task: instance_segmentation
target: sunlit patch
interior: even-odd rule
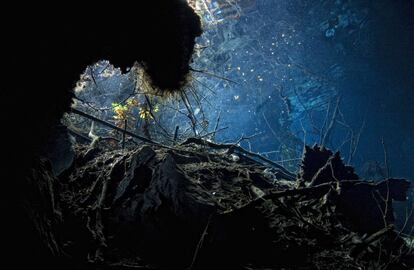
[[[85,81],[78,81],[76,84],[76,85],[74,89],[75,93],[78,93],[82,91],[86,88],[87,84],[87,82]]]
[[[212,26],[224,23],[230,20],[237,20],[241,18],[244,14],[254,11],[256,6],[256,0],[196,0],[187,0],[188,5],[193,8],[194,11],[202,17],[203,24],[207,26]]]
[[[101,74],[102,77],[107,78],[111,77],[111,76],[115,75],[115,70],[113,69],[105,69]]]

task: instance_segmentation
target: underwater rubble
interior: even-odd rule
[[[146,144],[130,150],[108,150],[98,145],[94,147],[79,145],[75,147],[75,157],[72,166],[55,179],[46,161],[40,161],[37,169],[44,172],[32,174],[30,183],[38,183],[39,194],[43,194],[41,212],[32,214],[38,230],[47,246],[56,256],[64,258],[72,268],[103,269],[412,269],[414,254],[406,245],[401,235],[393,226],[393,201],[405,201],[410,182],[403,179],[388,179],[380,181],[360,180],[351,167],[344,165],[339,155],[318,146],[306,147],[298,176],[288,180],[292,174],[280,167],[267,164],[248,153],[241,153],[236,145],[218,144],[200,139],[190,139],[180,145],[172,146],[157,146]],[[37,196],[27,196],[27,204],[39,200]]]

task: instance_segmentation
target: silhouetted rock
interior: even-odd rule
[[[0,196],[3,215],[9,217],[1,231],[6,232],[3,241],[6,250],[1,258],[14,263],[16,268],[25,268],[24,265],[47,267],[51,257],[46,252],[39,255],[31,250],[41,250],[37,236],[30,227],[20,227],[24,224],[32,222],[27,214],[31,212],[43,211],[37,203],[30,205],[35,209],[25,209],[24,194],[35,192],[25,181],[33,169],[38,168],[37,162],[38,156],[49,150],[46,145],[55,139],[51,138],[64,113],[69,110],[73,98],[72,90],[84,70],[90,65],[104,59],[125,70],[137,61],[142,64],[147,73],[150,83],[159,91],[164,93],[176,90],[185,85],[196,37],[201,34],[201,24],[199,18],[184,0],[153,0],[149,1],[139,1],[133,4],[119,3],[101,4],[92,6],[68,3],[55,6],[51,4],[20,5],[11,3],[4,12],[10,15],[2,17],[2,23],[5,27],[2,32],[2,64],[6,71],[2,87],[0,112],[3,117],[2,124],[8,130],[2,133],[4,157],[2,163],[1,177],[4,181]],[[26,235],[26,240],[18,243],[14,235]],[[24,248],[17,249],[6,248],[13,245],[19,245]]]

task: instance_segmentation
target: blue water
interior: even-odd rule
[[[242,134],[263,133],[252,142],[256,151],[276,151],[280,146],[271,129],[278,133],[279,139],[292,148],[299,143],[297,139],[303,141],[305,128],[307,145],[320,142],[320,134],[314,130],[323,126],[328,102],[335,103],[339,96],[341,116],[335,124],[331,138],[326,144],[330,148],[341,150],[346,160],[349,153],[349,143],[345,143],[349,129],[357,134],[366,119],[352,164],[361,169],[368,161],[377,161],[384,166],[383,140],[388,156],[391,175],[413,178],[414,172],[411,165],[414,158],[414,120],[414,37],[414,1],[364,1],[360,0],[340,1],[240,1],[240,7],[245,2],[254,2],[254,8],[249,10],[238,18],[228,17],[216,25],[205,23],[207,30],[198,42],[205,47],[193,64],[197,69],[207,70],[237,82],[237,84],[219,80],[206,76],[204,82],[217,90],[219,98],[214,101],[215,111],[222,111],[223,125],[232,127],[218,135],[220,140],[236,139]],[[276,154],[273,159],[284,159]],[[337,122],[344,122],[349,128]]]
[[[179,98],[164,99],[152,98],[157,105],[156,118],[171,135],[178,125],[180,137],[208,134],[213,130],[219,117],[218,131],[214,139],[220,142],[235,142],[243,136],[252,138],[241,142],[242,146],[280,162],[292,169],[296,169],[305,144],[321,143],[334,150],[340,151],[345,162],[352,164],[362,177],[371,178],[391,176],[414,179],[414,120],[414,1],[404,0],[347,0],[239,0],[237,5],[230,1],[211,0],[198,5],[204,28],[204,34],[198,39],[192,67],[200,72],[194,72],[187,95],[196,121],[196,130],[192,130],[187,109]],[[103,62],[94,68],[97,85],[91,83],[90,77],[87,89],[78,95],[93,101],[108,110],[97,114],[109,121],[112,116],[111,103],[125,99],[139,82],[129,74],[123,75],[116,71],[107,76],[99,75],[108,63]],[[140,128],[146,120],[156,133],[161,132],[153,119],[137,119],[136,132],[140,132]],[[136,98],[144,105],[146,99],[141,95]]]

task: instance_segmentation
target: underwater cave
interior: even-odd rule
[[[55,10],[41,6],[7,7],[12,19],[3,18],[7,74],[4,80],[2,95],[3,136],[2,187],[1,257],[5,269],[49,267],[60,269],[312,269],[414,269],[414,169],[414,2],[409,0],[151,0],[128,4],[101,5],[100,9],[70,5]]]

